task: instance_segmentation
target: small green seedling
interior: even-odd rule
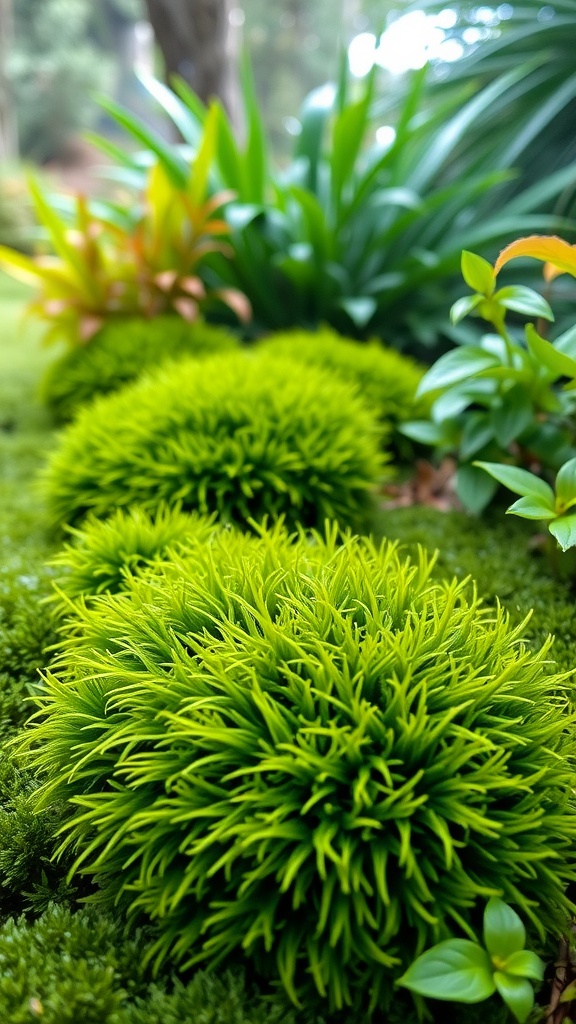
[[[439,943],[420,956],[400,979],[399,984],[422,996],[435,999],[465,1003],[479,1003],[498,992],[519,1024],[525,1024],[534,1004],[534,992],[531,981],[543,981],[545,964],[535,953],[524,949],[526,937],[524,925],[516,912],[499,898],[493,897],[487,903],[484,915],[484,946],[467,939],[452,939]]]
[[[494,479],[521,497],[507,509],[507,513],[516,515],[523,518],[545,521],[551,534],[555,537],[563,551],[576,545],[576,458],[572,458],[562,466],[557,475],[555,489],[539,477],[525,470],[511,466],[488,462],[478,461],[473,464],[486,471]]]

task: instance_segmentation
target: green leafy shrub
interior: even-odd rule
[[[41,383],[41,399],[49,405],[57,419],[61,422],[71,419],[79,407],[98,395],[114,391],[141,375],[145,370],[154,368],[167,360],[187,356],[204,357],[232,349],[237,345],[237,340],[231,332],[199,321],[191,323],[173,316],[160,316],[153,319],[138,318],[108,323],[91,341],[87,347],[69,349],[57,360],[49,366]]]
[[[404,562],[393,544],[301,537],[290,545],[279,530],[259,538],[222,532],[212,545],[199,546],[188,564],[183,553],[164,569],[127,582],[127,593],[96,598],[92,607],[79,612],[80,628],[62,642],[57,673],[49,674],[36,726],[27,732],[31,763],[48,775],[43,800],[66,800],[74,806],[62,850],[75,851],[78,871],[94,878],[133,918],[151,919],[157,927],[156,962],[213,964],[241,950],[282,984],[294,1001],[322,996],[331,1008],[347,1004],[384,1006],[390,1001],[393,981],[424,948],[474,923],[474,903],[492,893],[512,902],[541,934],[563,927],[571,905],[563,892],[575,869],[571,722],[563,678],[547,671],[548,644],[537,653],[525,648],[502,609],[483,608],[461,585],[431,582],[429,561]]]
[[[50,594],[51,572],[41,566],[30,567],[23,558],[12,554],[0,570],[0,739],[23,724],[30,712],[29,697],[40,681],[38,670],[46,666],[48,657],[45,653],[46,648],[55,641],[54,615],[42,600]]]
[[[313,332],[298,330],[276,333],[261,343],[277,354],[290,356],[308,365],[324,367],[358,386],[364,400],[375,410],[382,421],[394,425],[424,412],[425,404],[416,400],[416,391],[424,371],[414,360],[386,347],[376,340],[361,345],[356,341],[341,336],[329,328],[325,327]]]
[[[137,504],[152,512],[164,503],[218,514],[227,520],[243,521],[268,515],[312,525],[333,517],[347,524],[360,520],[370,490],[381,474],[380,435],[373,417],[350,388],[324,370],[308,368],[304,377],[299,363],[262,353],[257,356],[239,352],[200,363],[192,359],[169,367],[87,407],[65,434],[44,475],[49,510],[56,520],[73,523],[90,511],[101,517],[116,508]]]
[[[117,509],[107,520],[89,519],[81,529],[71,529],[73,541],[65,545],[50,563],[55,569],[64,571],[56,579],[57,588],[65,607],[77,598],[85,598],[104,592],[115,593],[124,588],[127,575],[161,558],[170,548],[183,545],[189,548],[192,543],[207,543],[214,532],[214,518],[199,517],[162,508],[152,516],[138,508]]]

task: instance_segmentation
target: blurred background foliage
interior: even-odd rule
[[[213,0],[0,0],[0,22],[11,7],[13,44],[0,57],[0,87],[5,76],[4,111],[11,110],[21,158],[41,164],[68,190],[107,191],[101,173],[90,174],[101,159],[82,137],[91,128],[133,154],[152,137],[181,143],[183,126],[149,96],[141,74],[163,77],[163,56],[202,97],[198,67],[154,44],[152,28],[162,17],[185,34],[193,20],[199,33],[209,11],[219,12],[218,45],[225,50],[224,71],[238,81],[231,100],[223,79],[221,95],[231,131],[245,141],[245,176],[252,184],[245,195],[222,165],[213,167],[217,187],[234,188],[245,210],[232,211],[234,262],[214,261],[215,280],[245,291],[255,312],[254,332],[297,325],[311,327],[320,322],[363,337],[376,333],[400,347],[430,358],[472,329],[450,330],[446,315],[459,285],[459,250],[476,249],[490,258],[511,238],[534,231],[560,233],[572,241],[576,170],[574,41],[576,37],[576,0],[560,0],[552,6],[536,0],[490,6],[427,0],[394,6],[390,0]],[[22,207],[14,224],[19,175],[8,171],[0,180],[0,241],[25,248]],[[97,92],[118,103],[151,133],[149,137],[123,131],[112,113],[94,102]],[[254,93],[247,100],[240,87],[242,50],[248,55],[254,77]],[[560,280],[554,305],[562,318],[562,297],[573,302],[573,281]],[[189,137],[191,151],[204,116],[196,107]],[[330,94],[323,90],[328,81],[341,83]],[[130,190],[119,201],[131,205]]]

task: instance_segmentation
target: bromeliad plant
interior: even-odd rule
[[[512,908],[497,897],[491,897],[486,906],[484,916],[484,946],[469,939],[449,939],[429,949],[414,962],[397,984],[425,997],[468,1004],[481,1002],[498,992],[518,1022],[524,1024],[534,1006],[534,991],[531,982],[543,981],[545,964],[535,953],[525,949],[526,933],[522,920]]]
[[[493,497],[500,479],[496,472],[489,476],[482,472],[485,465],[513,461],[522,468],[537,463],[548,473],[557,472],[564,463],[576,457],[574,413],[576,408],[576,392],[561,385],[567,376],[576,376],[576,329],[569,329],[552,343],[546,340],[531,323],[526,326],[523,342],[513,335],[506,324],[507,312],[512,311],[550,321],[554,319],[550,306],[540,294],[523,286],[496,287],[496,273],[517,250],[511,245],[503,253],[494,270],[487,261],[467,251],[462,254],[462,274],[473,293],[457,301],[450,312],[454,323],[471,314],[483,317],[495,330],[474,344],[464,344],[441,357],[424,377],[419,387],[419,394],[435,397],[429,420],[408,423],[402,428],[412,439],[435,446],[440,453],[456,453],[460,464],[457,476],[457,491],[464,504],[473,511],[481,511]],[[563,496],[555,505],[551,490],[547,488],[548,510],[554,517],[565,512]],[[529,488],[518,492],[525,496],[531,492]],[[531,491],[538,492],[537,482]]]
[[[39,289],[39,295],[29,306],[31,312],[49,324],[47,340],[63,336],[71,346],[87,343],[107,321],[129,316],[155,317],[163,313],[174,313],[190,323],[215,304],[222,303],[244,322],[250,319],[250,304],[237,289],[222,287],[206,288],[204,266],[207,256],[217,251],[225,261],[232,251],[223,239],[231,230],[218,211],[232,198],[229,192],[208,193],[208,173],[214,150],[215,113],[209,114],[203,139],[193,163],[166,159],[152,164],[142,180],[142,195],[130,210],[110,201],[90,205],[83,196],[76,199],[67,218],[48,202],[37,182],[30,180],[30,188],[38,219],[47,233],[54,255],[31,258],[0,245],[0,267]]]

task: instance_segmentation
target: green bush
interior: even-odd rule
[[[384,346],[376,339],[368,343],[360,344],[352,339],[344,338],[328,327],[323,327],[314,332],[298,330],[279,332],[270,336],[261,343],[277,354],[290,356],[308,365],[324,367],[348,381],[357,385],[365,401],[377,412],[379,419],[393,425],[424,413],[424,404],[416,401],[416,390],[423,375],[423,369],[412,359]]]
[[[44,650],[56,640],[53,614],[42,600],[50,594],[51,572],[41,566],[30,567],[24,559],[12,553],[0,569],[0,739],[23,724],[30,712],[29,697],[40,681],[38,670],[45,666],[48,658]]]
[[[62,571],[55,582],[61,601],[60,608],[64,609],[77,599],[90,597],[104,592],[115,593],[123,589],[128,575],[162,558],[170,548],[197,543],[206,543],[214,532],[214,517],[206,518],[161,508],[152,516],[138,508],[119,509],[106,520],[89,519],[82,529],[70,529],[74,542],[66,544],[50,563],[55,569]]]
[[[44,475],[48,508],[56,521],[74,523],[91,511],[103,517],[114,509],[136,504],[151,512],[164,503],[202,512],[216,512],[225,520],[244,522],[249,518],[285,515],[289,523],[320,524],[328,517],[345,523],[358,522],[367,508],[369,492],[381,474],[380,433],[372,416],[349,387],[325,371],[309,367],[303,377],[301,366],[292,359],[240,352],[201,362],[190,360],[173,365],[87,407],[67,430]]]
[[[190,356],[201,358],[236,348],[238,341],[231,332],[202,322],[189,323],[176,316],[161,316],[154,319],[129,319],[109,323],[85,346],[68,350],[49,366],[41,382],[41,397],[51,408],[58,421],[63,422],[71,419],[80,407],[97,395],[109,393],[140,376],[145,370],[154,368],[167,360]]]
[[[77,854],[77,870],[91,877],[135,919],[152,920],[157,928],[156,962],[212,965],[243,950],[267,975],[276,976],[294,1001],[322,996],[329,1007],[388,1005],[395,977],[426,947],[475,923],[474,903],[495,892],[517,907],[542,935],[564,927],[571,906],[563,890],[575,873],[572,742],[564,681],[547,670],[548,645],[536,653],[525,647],[502,609],[485,609],[458,584],[432,583],[428,560],[403,561],[393,544],[299,538],[291,546],[278,529],[259,538],[222,532],[211,545],[198,546],[188,564],[183,553],[164,569],[127,582],[125,594],[95,598],[93,606],[80,612],[81,628],[62,643],[57,674],[48,674],[37,725],[27,732],[31,763],[48,776],[42,801],[65,800],[74,805],[62,849]]]

